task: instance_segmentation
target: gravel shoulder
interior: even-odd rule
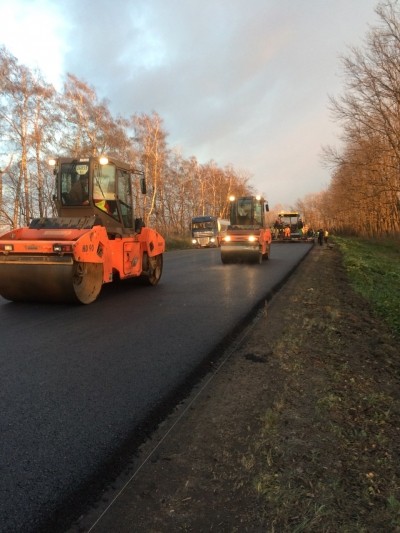
[[[157,430],[128,469],[104,495],[103,501],[69,531],[120,532],[276,532],[280,531],[335,532],[400,532],[400,342],[374,314],[365,301],[350,288],[339,251],[333,246],[315,246],[284,286],[215,369]]]

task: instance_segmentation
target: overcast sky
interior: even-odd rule
[[[0,42],[23,64],[40,69],[46,80],[60,89],[66,72],[72,73],[95,89],[100,98],[108,98],[112,112],[127,117],[137,113],[157,112],[163,120],[169,146],[178,148],[184,157],[195,156],[201,164],[213,160],[221,167],[229,164],[250,174],[252,185],[269,199],[270,205],[294,206],[296,200],[325,189],[330,181],[329,171],[321,164],[321,148],[326,145],[338,145],[339,126],[331,119],[328,97],[342,94],[344,81],[339,57],[348,55],[350,46],[362,46],[370,25],[378,21],[375,10],[379,0],[12,0],[0,0]]]

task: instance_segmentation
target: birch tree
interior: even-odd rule
[[[9,217],[13,227],[23,224],[28,224],[32,216],[36,215],[39,210],[40,217],[45,214],[45,176],[42,170],[42,158],[43,140],[47,130],[46,126],[47,122],[46,115],[49,108],[48,103],[52,101],[54,94],[54,89],[44,83],[38,72],[33,73],[26,67],[21,64],[3,47],[0,51],[0,72],[1,86],[0,109],[0,120],[2,127],[2,139],[3,147],[13,161],[9,166],[7,174],[4,174],[3,189],[13,200],[12,213]]]
[[[144,205],[144,215],[146,223],[153,219],[155,227],[165,226],[165,217],[163,200],[164,194],[163,188],[164,184],[163,179],[163,173],[167,158],[167,145],[166,140],[167,134],[163,126],[163,119],[154,111],[151,115],[143,114],[131,116],[131,123],[134,129],[134,146],[139,154],[140,165],[150,185],[150,201]]]
[[[120,117],[114,118],[109,109],[109,103],[105,100],[99,101],[96,91],[83,81],[71,74],[67,74],[67,79],[64,85],[63,92],[59,100],[59,105],[62,112],[62,126],[60,134],[60,145],[66,154],[76,157],[96,156],[106,154],[125,160],[134,158],[127,130],[128,121]]]

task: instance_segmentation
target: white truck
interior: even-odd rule
[[[192,245],[197,248],[208,247],[220,247],[222,238],[225,234],[230,221],[218,217],[207,215],[203,216],[197,216],[192,218],[191,225],[191,231]]]

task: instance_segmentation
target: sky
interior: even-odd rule
[[[186,158],[194,156],[202,164],[214,161],[221,169],[227,165],[250,176],[249,183],[269,200],[270,206],[294,207],[297,201],[326,189],[330,182],[330,170],[322,163],[323,146],[340,146],[340,125],[335,121],[329,108],[329,97],[344,94],[344,80],[341,58],[350,54],[351,47],[364,47],[367,31],[379,21],[375,11],[379,0],[15,0],[0,0],[0,42],[23,64],[40,70],[46,80],[60,90],[67,73],[71,73],[95,89],[99,99],[107,98],[112,114],[127,117],[136,114],[157,112],[162,119],[169,147],[175,149]]]

